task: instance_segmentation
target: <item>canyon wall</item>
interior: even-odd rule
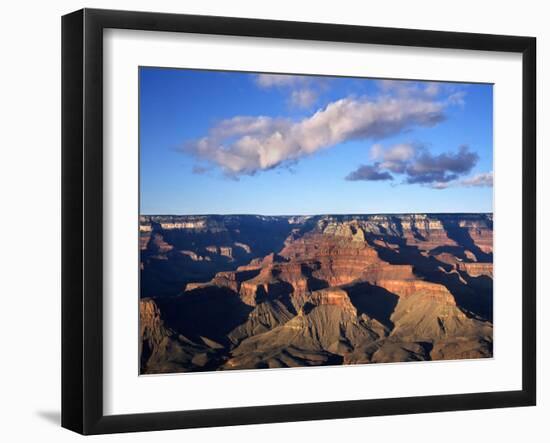
[[[491,357],[493,297],[492,236],[492,214],[397,214],[390,215],[253,216],[144,216],[140,217],[142,354],[141,372],[148,373],[281,367]]]

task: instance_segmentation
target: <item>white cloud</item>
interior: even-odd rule
[[[436,182],[432,183],[428,186],[434,189],[443,190],[441,189],[446,189],[453,185],[453,183],[451,182]]]
[[[486,172],[484,173],[479,173],[470,177],[460,180],[456,180],[448,182],[435,182],[430,184],[430,187],[437,189],[445,189],[451,187],[493,187],[493,172]]]
[[[389,170],[396,173],[403,173],[408,161],[414,157],[416,152],[416,147],[411,144],[402,143],[404,144],[399,144],[386,148],[380,144],[376,144],[371,147],[370,154],[373,159],[380,162],[380,168]]]
[[[285,87],[299,85],[306,83],[308,80],[307,76],[292,75],[280,74],[258,74],[255,78],[257,85],[264,88],[279,87]]]
[[[493,172],[487,172],[485,173],[480,173],[473,176],[465,179],[461,181],[462,186],[477,187],[493,187]]]
[[[434,98],[441,93],[444,88],[441,83],[435,82],[429,82],[425,81],[421,82],[404,80],[378,80],[378,86],[382,93],[391,94],[398,97],[415,97]]]
[[[308,88],[303,88],[305,89],[300,89],[292,91],[290,98],[290,103],[293,107],[302,108],[310,108],[317,101],[318,95],[316,92]]]
[[[458,91],[453,93],[447,98],[447,102],[451,105],[455,105],[464,106],[465,102],[464,98],[466,94],[465,91]]]
[[[441,88],[439,87],[442,86],[438,83],[433,82],[429,82],[425,85],[424,92],[425,94],[429,96],[434,97],[439,94]]]
[[[255,78],[255,82],[260,88],[265,89],[277,88],[289,91],[289,96],[288,101],[289,105],[295,108],[307,109],[312,107],[317,101],[322,90],[326,89],[328,80],[320,77],[300,75],[272,74],[258,74]]]
[[[335,101],[310,116],[299,121],[262,116],[256,117],[239,116],[222,121],[213,127],[205,137],[187,143],[183,149],[202,160],[208,161],[218,166],[227,174],[234,177],[245,174],[250,175],[299,159],[349,140],[377,139],[396,134],[415,126],[433,126],[444,119],[444,103],[422,98],[394,97],[384,97],[377,100],[346,98]]]
[[[250,135],[260,136],[269,134],[275,131],[285,131],[291,124],[290,119],[268,117],[264,116],[253,117],[249,116],[237,116],[232,118],[223,120],[211,128],[209,137],[214,140],[220,140],[232,138],[237,136]]]

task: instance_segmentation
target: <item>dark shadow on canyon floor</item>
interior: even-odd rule
[[[342,287],[347,293],[352,303],[357,309],[359,314],[363,313],[371,318],[375,319],[391,330],[394,326],[390,318],[395,309],[398,301],[398,296],[378,286],[372,285],[366,282],[363,282],[352,285]]]

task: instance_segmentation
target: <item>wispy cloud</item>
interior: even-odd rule
[[[332,102],[312,115],[298,121],[283,118],[239,116],[221,121],[210,129],[207,135],[199,139],[187,142],[182,149],[201,160],[209,162],[220,167],[227,176],[254,175],[259,171],[271,169],[313,154],[320,150],[330,148],[340,143],[351,140],[378,139],[396,134],[416,126],[431,127],[444,119],[444,109],[446,105],[440,101],[409,97],[384,97],[374,100],[367,98],[353,98],[349,97]]]
[[[445,100],[448,105],[455,106],[465,106],[466,89],[466,85],[458,84],[424,81],[420,82],[416,81],[392,80],[379,80],[378,85],[379,89],[382,94],[387,94],[399,97],[414,97],[419,98],[434,99],[439,96],[446,96]]]
[[[287,90],[289,94],[288,102],[293,108],[309,109],[318,101],[321,91],[326,89],[328,80],[320,77],[300,75],[272,74],[258,74],[255,78],[255,82],[259,87],[265,89],[275,88]]]
[[[379,80],[378,83],[379,88],[382,93],[391,94],[400,97],[434,98],[443,91],[443,85],[437,82],[423,82],[400,80]]]
[[[485,173],[480,173],[473,176],[465,179],[461,181],[462,186],[481,187],[493,187],[493,172],[487,172]]]
[[[466,93],[465,91],[457,91],[451,94],[448,96],[447,101],[450,105],[457,105],[464,106]]]
[[[401,175],[404,184],[419,184],[429,186],[439,190],[449,187],[451,183],[466,186],[481,186],[483,181],[488,182],[488,177],[478,177],[458,182],[459,178],[471,172],[480,157],[467,146],[460,146],[456,152],[449,152],[434,154],[425,146],[416,144],[401,144],[385,147],[379,144],[374,144],[371,149],[371,156],[376,162],[372,165],[362,165],[346,177],[347,180],[380,180],[383,175],[387,181],[394,178],[389,172]],[[364,171],[374,172],[371,174],[363,174]]]
[[[210,170],[208,169],[210,168],[202,166],[198,165],[194,165],[196,166],[193,166],[192,171],[193,174],[201,175],[206,173]]]
[[[493,172],[481,172],[478,174],[472,175],[471,177],[467,177],[460,180],[455,180],[447,182],[435,182],[430,184],[430,187],[437,189],[444,189],[457,187],[476,188],[493,188]]]
[[[300,89],[291,92],[290,97],[290,102],[293,107],[302,108],[309,108],[314,105],[318,98],[318,93],[313,90],[308,88]]]
[[[370,154],[372,159],[379,161],[380,167],[391,171],[395,173],[403,173],[410,160],[415,156],[417,149],[413,144],[400,144],[394,145],[389,148],[384,148],[384,146],[380,144],[376,144],[371,147]]]
[[[291,86],[302,85],[307,83],[309,77],[305,76],[296,75],[278,74],[258,74],[255,78],[257,85],[264,88],[279,87],[286,87]]]
[[[489,172],[479,173],[469,177],[459,180],[448,182],[441,182],[433,183],[432,187],[436,189],[444,189],[452,187],[493,187],[493,171]]]

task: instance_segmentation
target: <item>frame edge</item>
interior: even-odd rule
[[[83,415],[84,409],[83,386],[83,295],[83,202],[82,198],[83,186],[83,126],[84,120],[83,81],[84,73],[83,56],[84,31],[83,21],[84,13],[80,10],[62,17],[62,40],[61,44],[62,60],[62,193],[62,276],[62,357],[61,426],[79,433],[84,431]]]
[[[370,27],[236,18],[85,9],[63,16],[62,49],[62,272],[62,426],[83,434],[96,434],[281,422],[466,410],[536,405],[536,328],[535,323],[536,301],[535,269],[536,223],[535,215],[536,165],[536,38]],[[500,392],[288,405],[275,405],[252,408],[213,409],[198,411],[173,411],[126,415],[104,416],[102,409],[102,302],[101,298],[102,256],[102,30],[108,27],[116,28],[192,32],[208,34],[271,37],[278,32],[279,38],[333,41],[354,41],[360,43],[397,44],[396,30],[411,37],[404,46],[446,47],[523,53],[523,254],[523,390]]]
[[[537,385],[537,367],[536,321],[537,287],[536,283],[537,245],[536,241],[537,231],[537,205],[536,134],[536,38],[532,37],[526,39],[524,48],[522,52],[522,91],[523,95],[522,114],[522,152],[523,156],[522,175],[522,200],[522,227],[523,261],[522,278],[522,387],[528,398],[529,405],[535,406],[537,399],[536,389]]]

